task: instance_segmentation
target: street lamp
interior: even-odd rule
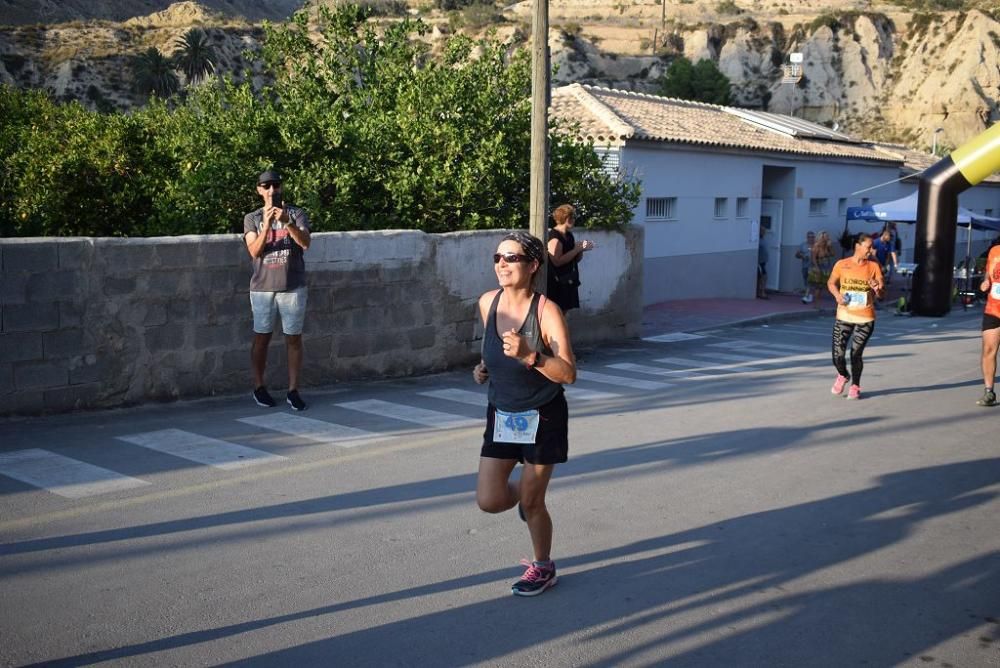
[[[932,154],[937,158],[937,137],[939,133],[943,132],[943,128],[939,127],[934,130],[932,137]]]

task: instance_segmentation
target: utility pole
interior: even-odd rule
[[[534,0],[534,9],[532,43],[532,95],[531,118],[530,223],[530,232],[546,245],[549,190],[549,165],[548,110],[550,99],[550,73],[548,41],[548,0]],[[546,284],[546,263],[542,263],[536,277],[536,288],[544,292]]]

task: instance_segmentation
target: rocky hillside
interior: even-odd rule
[[[893,5],[858,0],[549,0],[552,51],[557,83],[580,82],[650,92],[657,90],[657,80],[677,55],[713,59],[732,82],[737,104],[802,116],[871,138],[899,141],[926,151],[937,127],[939,146],[958,146],[1000,118],[1000,24],[990,14],[979,11],[916,14]],[[166,0],[63,0],[0,0],[0,13],[7,22],[32,22],[0,29],[0,81],[26,87],[46,87],[56,95],[95,106],[126,108],[143,102],[130,88],[128,57],[153,45],[169,55],[177,38],[192,25],[203,26],[220,56],[219,69],[240,75],[246,69],[259,76],[259,64],[244,61],[243,53],[255,51],[263,34],[258,20],[283,18],[301,4],[301,0],[206,0],[166,5]],[[456,30],[477,32],[494,27],[501,37],[528,39],[533,2],[526,0],[501,8],[444,12],[430,9],[432,0],[367,0],[384,12],[417,15],[433,25],[437,40]],[[781,83],[790,52],[804,54],[799,84]]]
[[[160,12],[168,9],[174,0],[0,0],[0,22],[7,25],[46,24],[67,22],[79,20],[83,21],[98,20],[119,22]],[[286,18],[303,4],[301,0],[200,0],[200,4],[207,9],[231,17],[238,17],[253,21],[265,19],[278,20]]]
[[[258,49],[264,33],[260,26],[213,12],[194,2],[181,2],[159,12],[118,22],[100,20],[76,21],[48,25],[32,24],[0,28],[0,82],[27,88],[44,88],[63,100],[78,100],[93,108],[123,110],[145,103],[145,98],[133,90],[130,63],[132,56],[154,46],[167,56],[174,52],[176,40],[194,25],[204,29],[216,54],[216,70],[229,73],[239,81],[246,71],[259,75],[261,64],[244,58],[244,52]]]

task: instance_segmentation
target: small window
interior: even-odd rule
[[[677,197],[658,197],[656,198],[647,198],[646,203],[646,220],[665,220],[676,219],[676,207]]]
[[[620,174],[620,151],[616,149],[604,148],[594,148],[595,151],[601,160],[602,166],[601,168],[604,173],[613,178],[617,178]]]
[[[722,219],[727,218],[727,214],[728,198],[724,197],[717,197],[714,201],[714,217],[717,219]]]
[[[984,209],[984,215],[987,216],[992,217],[993,215],[993,209]]]
[[[864,197],[866,198],[862,198],[861,203],[861,207],[865,207],[869,206],[870,202],[870,198]]]
[[[827,202],[827,198],[810,198],[809,203],[809,216],[820,216],[826,214]]]
[[[847,198],[838,198],[838,215],[841,216],[846,215],[847,203]]]
[[[738,197],[736,201],[736,218],[744,218],[748,217],[749,213],[749,198],[745,197]]]

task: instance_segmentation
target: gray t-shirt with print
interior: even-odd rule
[[[802,242],[799,247],[799,257],[802,269],[807,271],[811,266],[812,262],[811,255],[811,250],[812,246],[807,242]]]
[[[294,290],[305,285],[305,268],[302,249],[289,234],[285,224],[279,222],[272,225],[262,255],[252,260],[253,269],[250,284],[250,292],[282,292]],[[290,224],[306,230],[310,230],[309,215],[301,208],[289,205],[285,207],[288,214]],[[244,219],[244,238],[248,232],[261,233],[264,209],[260,208],[246,215]]]

